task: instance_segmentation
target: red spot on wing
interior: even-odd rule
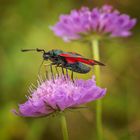
[[[59,54],[59,56],[67,57],[71,57],[71,55],[67,54]]]
[[[100,65],[104,66],[104,64],[98,61],[90,59],[79,57],[81,56],[74,57],[68,54],[60,54],[60,56],[64,57],[67,62],[70,63],[80,62],[83,63],[93,66],[94,65]]]
[[[77,60],[69,57],[68,57],[66,58],[65,58],[68,63],[72,63],[79,62]]]
[[[104,64],[98,61],[91,59],[83,58],[77,57],[77,60],[80,62],[93,66],[93,65],[97,65],[106,66]]]
[[[78,60],[76,61],[80,62],[90,65],[95,65],[96,64],[94,60],[91,59],[81,58],[80,57],[76,59]]]

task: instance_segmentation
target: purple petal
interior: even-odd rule
[[[89,102],[100,98],[104,96],[106,92],[106,89],[103,89],[97,86],[96,87],[95,78],[93,75],[92,79],[86,80],[75,80],[74,84],[68,77],[66,80],[65,80],[63,76],[61,77],[57,77],[54,81],[51,79],[44,82],[32,93],[30,98],[24,104],[20,104],[19,107],[19,112],[15,111],[13,112],[17,114],[17,115],[29,117],[35,117],[46,116],[50,114],[60,110],[63,111],[68,108],[72,107],[76,107],[78,105],[84,104]]]
[[[113,9],[113,7],[109,5],[104,5],[104,6],[99,9],[100,8],[95,8],[90,11],[89,8],[85,7],[82,7],[79,11],[77,10],[72,10],[70,14],[68,15],[64,15],[60,16],[59,22],[55,25],[54,25],[52,29],[56,35],[60,37],[65,41],[77,40],[82,38],[85,36],[91,35],[91,33],[97,34],[104,36],[104,35],[108,35],[111,37],[126,37],[130,35],[131,35],[131,31],[130,31],[134,26],[136,23],[136,19],[132,19],[126,14],[119,14],[121,13],[117,10]]]

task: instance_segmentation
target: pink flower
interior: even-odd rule
[[[18,112],[14,110],[14,112],[18,115],[28,117],[34,117],[47,116],[58,111],[63,111],[68,108],[71,108],[76,107],[82,104],[88,103],[88,102],[102,98],[105,94],[106,93],[106,89],[103,89],[97,86],[96,85],[93,75],[92,79],[86,80],[75,80],[74,83],[70,80],[70,78],[65,79],[62,75],[61,77],[54,78],[54,82],[52,79],[42,82],[31,94],[28,98],[28,100],[24,103],[19,105],[19,110]]]
[[[104,6],[99,9],[100,8],[95,8],[91,10],[90,11],[87,7],[83,7],[79,10],[72,10],[70,14],[68,15],[61,15],[58,22],[52,27],[51,28],[57,36],[61,37],[64,41],[69,41],[74,40],[83,39],[88,36],[96,37],[106,36],[106,35],[110,37],[126,37],[130,35],[131,35],[131,31],[130,31],[134,26],[136,23],[136,19],[132,19],[126,14],[121,14],[118,10],[114,10],[112,6],[106,5],[104,5]]]

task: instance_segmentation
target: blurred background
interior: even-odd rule
[[[39,119],[31,118],[24,118],[14,115],[11,111],[11,109],[16,108],[18,104],[26,101],[25,95],[27,95],[28,88],[32,83],[36,84],[38,69],[42,59],[41,53],[32,52],[26,53],[19,52],[22,48],[43,48],[46,50],[57,49],[61,49],[65,51],[75,51],[83,55],[88,58],[92,58],[91,47],[86,44],[76,42],[66,43],[60,38],[56,37],[49,28],[50,25],[54,25],[58,20],[59,15],[70,12],[73,9],[78,9],[82,6],[87,6],[91,8],[105,4],[110,4],[121,11],[128,14],[132,17],[136,17],[139,21],[133,30],[133,34],[131,37],[123,39],[113,39],[101,42],[100,46],[101,54],[101,61],[108,65],[102,69],[102,87],[107,87],[107,93],[103,100],[103,118],[104,140],[140,140],[140,71],[140,31],[139,33],[140,27],[139,23],[140,15],[139,0],[130,1],[130,0],[83,0],[36,0],[0,0],[0,140],[62,140],[62,136],[60,126],[60,122],[58,117],[38,118]],[[96,139],[95,114],[95,103],[88,103],[89,109],[79,110],[81,111],[67,112],[66,114],[68,125],[70,140],[89,140]],[[86,79],[92,76],[93,71],[85,75],[75,74],[75,77],[77,77]]]

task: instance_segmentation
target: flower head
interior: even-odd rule
[[[106,89],[103,89],[97,86],[96,85],[94,78],[87,80],[75,80],[74,83],[68,78],[66,79],[62,76],[60,77],[58,77],[53,80],[51,79],[43,82],[32,92],[30,97],[28,97],[28,102],[27,100],[24,104],[20,104],[19,106],[19,110],[18,112],[14,110],[14,112],[18,115],[28,117],[35,117],[46,116],[50,114],[54,113],[57,111],[63,111],[68,108],[72,108],[85,103],[98,99],[104,96],[106,92]]]
[[[118,10],[114,10],[112,6],[106,5],[104,5],[104,6],[99,9],[100,8],[95,8],[91,10],[90,11],[87,7],[83,7],[79,10],[72,10],[70,14],[68,15],[61,15],[58,23],[52,27],[51,28],[57,36],[61,37],[64,41],[68,41],[80,39],[84,39],[87,37],[101,37],[107,35],[111,37],[126,37],[130,35],[131,35],[131,31],[130,31],[136,23],[136,19],[132,19],[126,14],[121,14]]]

